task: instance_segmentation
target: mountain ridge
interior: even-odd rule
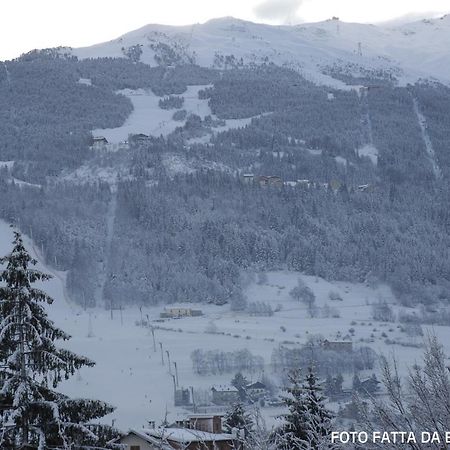
[[[139,61],[151,65],[165,65],[193,63],[206,67],[220,68],[220,58],[230,60],[229,65],[240,61],[244,64],[271,62],[294,68],[307,78],[319,84],[329,84],[333,87],[346,87],[327,76],[327,68],[337,66],[348,71],[348,65],[352,66],[354,75],[368,70],[394,73],[399,85],[405,85],[424,78],[436,79],[446,84],[450,83],[450,76],[447,69],[450,65],[450,57],[446,49],[450,44],[450,16],[444,16],[438,19],[425,19],[398,26],[385,26],[344,22],[334,19],[321,22],[293,25],[268,25],[227,17],[212,19],[202,24],[178,26],[150,24],[125,34],[113,40],[88,47],[70,49],[71,53],[81,59],[104,57],[129,57],[129,49],[140,48]],[[228,68],[226,61],[221,68]]]

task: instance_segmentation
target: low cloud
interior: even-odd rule
[[[304,0],[266,0],[254,8],[254,13],[259,19],[278,21],[284,23],[288,23],[294,21],[298,21],[298,12]]]

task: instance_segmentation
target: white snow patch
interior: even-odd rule
[[[129,172],[125,167],[104,167],[91,164],[85,164],[71,172],[64,173],[57,179],[64,181],[68,181],[75,184],[80,184],[100,182],[104,182],[114,186],[117,184],[118,179],[124,180],[131,179]]]
[[[77,81],[79,85],[80,84],[90,86],[92,85],[92,83],[91,79],[87,78],[81,78]]]
[[[373,164],[377,165],[378,161],[378,157],[379,153],[377,148],[373,145],[371,144],[367,144],[357,150],[357,154],[360,156],[364,156],[369,157]]]
[[[336,156],[335,159],[338,164],[343,164],[341,165],[347,166],[347,159],[343,157],[339,156]]]
[[[0,161],[0,168],[5,167],[9,170],[11,170],[13,168],[15,161]]]

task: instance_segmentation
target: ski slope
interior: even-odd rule
[[[133,105],[133,111],[121,127],[106,129],[96,129],[91,132],[95,136],[102,136],[106,138],[109,144],[108,148],[118,148],[119,144],[127,141],[130,134],[143,134],[155,136],[166,136],[173,132],[178,127],[182,127],[186,122],[186,120],[178,121],[172,119],[175,109],[166,110],[159,107],[159,101],[163,98],[154,94],[151,90],[140,89],[136,90],[126,89],[117,92],[124,95],[130,99]],[[202,120],[209,115],[214,119],[218,119],[212,112],[207,99],[199,99],[199,91],[210,87],[210,85],[200,85],[198,86],[188,86],[186,92],[178,96],[184,99],[182,109],[187,111],[186,118],[191,114],[198,115]],[[250,123],[253,117],[239,119],[229,119],[224,121],[225,123],[212,129],[212,134],[235,128],[244,127]],[[199,142],[210,142],[211,133],[200,138],[193,139],[190,143]]]

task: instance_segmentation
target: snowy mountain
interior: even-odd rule
[[[124,35],[112,41],[85,48],[73,49],[72,53],[80,58],[105,57],[128,57],[138,48],[140,60],[153,66],[157,64],[170,65],[182,62],[194,62],[202,66],[215,67],[237,64],[242,59],[243,63],[259,63],[267,61],[296,68],[307,78],[320,83],[336,85],[336,81],[325,75],[326,69],[336,65],[356,75],[364,74],[368,70],[392,74],[403,84],[422,78],[434,77],[444,82],[450,82],[448,71],[450,60],[448,49],[450,42],[450,15],[438,19],[424,20],[394,27],[341,22],[336,20],[293,26],[274,26],[249,22],[233,18],[214,19],[202,24],[181,27],[157,25],[149,25]]]

